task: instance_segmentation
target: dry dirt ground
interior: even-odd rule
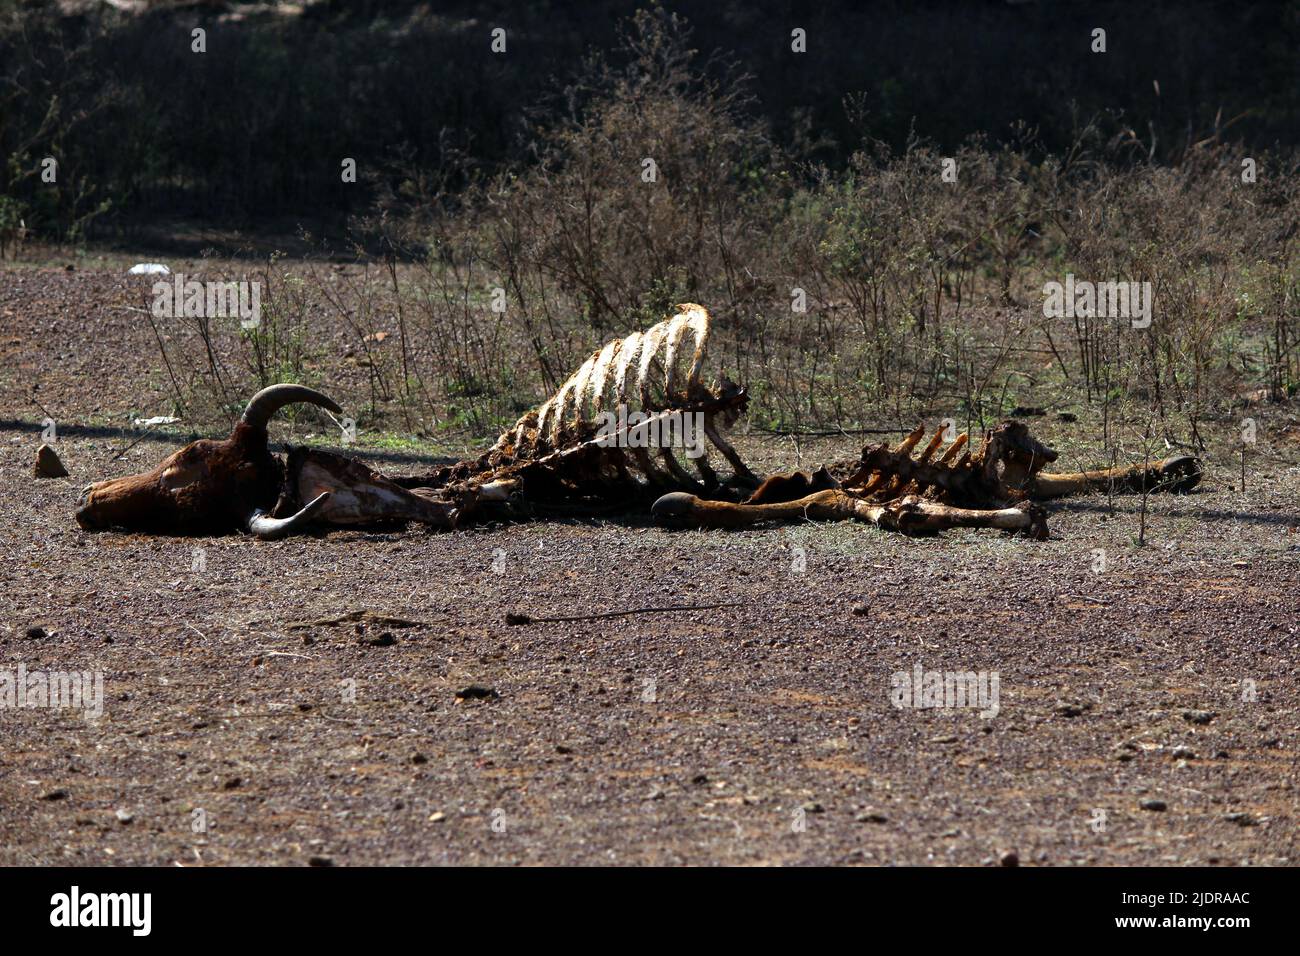
[[[1051,540],[1039,543],[973,531],[916,541],[851,524],[770,527],[740,532],[665,532],[642,521],[513,525],[440,534],[339,532],[266,544],[241,536],[186,540],[79,531],[71,507],[82,483],[151,466],[177,444],[150,438],[114,458],[129,441],[103,425],[161,394],[147,329],[111,304],[132,301],[114,273],[0,270],[0,670],[102,670],[103,716],[48,709],[0,709],[0,864],[995,864],[1012,851],[1026,864],[1296,864],[1300,650],[1300,446],[1287,411],[1263,411],[1246,494],[1232,488],[1237,466],[1227,429],[1212,433],[1205,486],[1186,498],[1152,498],[1148,546],[1135,547],[1137,499],[1090,499],[1053,506]],[[997,672],[998,714],[984,719],[975,710],[895,708],[891,676],[919,665],[928,671]],[[507,611],[540,616],[716,601],[735,607],[575,622],[507,625]],[[60,426],[57,447],[73,477],[37,482],[30,473],[44,413],[31,403],[31,385]],[[790,444],[752,437],[744,449],[764,466],[796,464]],[[1065,449],[1083,442],[1064,422],[1035,420],[1038,436]],[[804,445],[805,462],[844,454],[845,444]],[[470,684],[494,689],[493,697],[457,700]]]

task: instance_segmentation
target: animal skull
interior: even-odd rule
[[[261,537],[280,537],[309,522],[328,500],[327,494],[309,502],[296,513],[282,520],[266,516],[280,494],[284,467],[268,448],[267,422],[276,411],[291,403],[310,403],[340,414],[341,408],[324,394],[300,385],[281,384],[268,387],[253,396],[229,438],[222,440],[202,439],[185,446],[148,472],[94,483],[83,489],[76,514],[79,525],[88,531],[113,527],[172,534],[208,534],[246,528]]]

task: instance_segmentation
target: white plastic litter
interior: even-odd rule
[[[172,272],[166,265],[158,263],[141,263],[133,266],[128,270],[128,274],[133,275],[144,275],[159,274],[168,275]]]

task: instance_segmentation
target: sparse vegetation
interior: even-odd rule
[[[534,163],[474,180],[468,159],[408,175],[409,189],[389,195],[357,231],[387,251],[374,257],[359,240],[350,266],[288,268],[278,256],[257,272],[265,284],[266,322],[255,334],[230,329],[227,349],[214,347],[210,328],[164,346],[192,352],[181,391],[216,391],[228,405],[235,375],[256,387],[277,378],[312,379],[317,363],[340,360],[360,374],[367,417],[420,436],[452,431],[488,435],[551,390],[592,350],[617,333],[651,324],[681,300],[708,305],[722,340],[713,347],[729,374],[751,386],[753,421],[785,431],[948,416],[969,428],[988,424],[1020,407],[1100,409],[1105,447],[1140,436],[1149,412],[1158,438],[1197,446],[1200,424],[1253,397],[1286,400],[1300,387],[1300,276],[1294,232],[1300,217],[1300,178],[1295,157],[1259,154],[1257,182],[1243,183],[1241,151],[1212,132],[1171,163],[1159,163],[1129,135],[1107,137],[1103,118],[1082,126],[1064,154],[1048,153],[1031,128],[1021,125],[1004,144],[976,136],[950,156],[915,137],[898,150],[865,140],[843,169],[798,164],[747,111],[748,81],[733,69],[714,80],[692,51],[689,28],[676,16],[659,11],[639,13],[627,26],[620,68],[597,58],[562,97],[569,108],[536,120]],[[1150,282],[1155,311],[1149,329],[1112,317],[1045,318],[1042,283],[1068,274],[1092,281]]]

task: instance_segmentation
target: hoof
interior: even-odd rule
[[[1201,480],[1203,471],[1200,460],[1191,455],[1184,454],[1172,456],[1160,462],[1158,490],[1179,494],[1186,493],[1198,485]]]
[[[657,521],[678,521],[691,516],[697,500],[696,496],[683,492],[673,492],[662,496],[655,501],[652,507],[652,517]]]

